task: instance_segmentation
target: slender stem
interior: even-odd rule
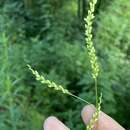
[[[98,93],[97,82],[97,78],[95,78],[95,96],[96,104],[96,108],[98,105]]]
[[[77,99],[79,99],[79,100],[84,102],[88,104],[92,104],[87,101],[71,93],[69,93],[67,94]]]

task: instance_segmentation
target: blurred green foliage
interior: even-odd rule
[[[5,130],[38,130],[42,129],[42,124],[45,118],[50,115],[56,115],[72,129],[82,130],[84,127],[80,118],[80,111],[85,104],[69,97],[48,89],[36,82],[27,68],[25,64],[29,64],[40,72],[49,79],[55,81],[55,82],[64,86],[75,94],[93,103],[94,101],[93,81],[91,77],[90,67],[84,45],[84,28],[82,19],[78,15],[78,3],[74,0],[65,1],[67,0],[58,1],[60,0],[36,0],[38,1],[30,0],[5,0],[0,2],[0,67],[1,65],[0,74],[0,129]],[[123,125],[126,129],[130,130],[129,118],[130,116],[130,68],[130,23],[129,24],[130,16],[130,1],[126,0],[113,0],[111,2],[100,0],[97,6],[94,34],[95,35],[94,40],[100,62],[101,71],[98,84],[103,92],[103,111],[110,115]]]

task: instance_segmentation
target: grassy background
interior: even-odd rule
[[[93,103],[94,103],[94,94],[95,96],[93,85],[94,83],[92,79],[87,54],[85,51],[84,32],[84,27],[83,16],[85,16],[88,5],[88,1],[80,0],[80,7],[78,2],[74,0],[65,1],[67,0],[36,0],[1,0],[0,5],[0,85],[0,129],[5,130],[41,130],[43,121],[47,116],[52,115],[57,116],[73,130],[74,129],[78,130],[85,129],[80,117],[80,111],[85,104],[49,89],[35,81],[33,76],[27,69],[26,64],[30,64],[42,74],[49,79],[54,81],[59,84],[61,84],[75,94]],[[96,18],[94,26],[94,42],[101,65],[101,71],[98,83],[99,87],[102,89],[103,95],[103,111],[104,111],[115,119],[128,130],[130,130],[130,126],[129,122],[130,118],[130,68],[130,10],[130,1],[126,0],[113,0],[109,2],[106,0],[99,0],[96,9]]]

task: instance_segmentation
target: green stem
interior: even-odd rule
[[[95,96],[96,104],[96,108],[98,105],[98,93],[97,82],[97,78],[95,78]]]
[[[67,94],[75,98],[88,104],[92,104],[87,101],[71,93],[69,93]]]

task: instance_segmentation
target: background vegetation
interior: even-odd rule
[[[42,130],[42,124],[45,118],[50,115],[56,115],[72,129],[80,130],[85,128],[84,127],[80,118],[80,111],[85,104],[64,95],[52,91],[36,82],[27,68],[25,64],[29,64],[51,80],[53,80],[57,83],[67,87],[71,91],[75,94],[89,101],[94,102],[93,80],[92,80],[90,72],[90,66],[88,62],[88,58],[84,48],[84,25],[83,18],[86,14],[88,4],[88,0],[77,0],[79,1],[71,0],[68,1],[64,0],[13,0],[1,0],[0,3],[0,79],[0,130]],[[104,111],[115,119],[128,130],[130,130],[130,50],[130,0],[111,0],[110,2],[106,0],[99,0],[96,9],[96,18],[94,28],[94,39],[95,45],[101,65],[101,71],[98,85],[102,88],[103,94],[103,111]]]

